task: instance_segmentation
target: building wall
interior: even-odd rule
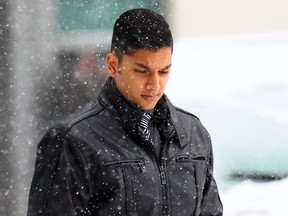
[[[12,42],[10,38],[9,17],[9,10],[8,0],[0,0],[0,176],[0,215],[9,215],[8,212],[13,195],[11,193],[11,181],[13,181],[13,175],[10,162],[11,154],[11,147],[8,140],[8,135],[11,129],[9,121],[11,114],[9,98],[11,91],[9,87],[11,84],[11,66],[9,60],[10,46]]]
[[[287,14],[288,8],[288,0],[205,0],[179,0],[177,1],[171,1],[171,13],[174,18],[171,19],[175,38],[205,36],[256,33],[283,32],[288,32],[288,18]]]

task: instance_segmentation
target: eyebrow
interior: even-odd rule
[[[141,63],[135,63],[136,65],[144,69],[146,69],[150,70],[149,66],[146,65]],[[168,69],[171,68],[172,64],[170,64],[165,67],[159,70],[159,71],[163,71]]]

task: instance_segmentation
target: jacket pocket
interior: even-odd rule
[[[186,155],[179,155],[181,156],[177,156],[170,159],[170,161],[173,161],[178,163],[193,162],[198,163],[202,163],[207,161],[207,157],[204,155],[198,155],[194,156]]]
[[[183,164],[183,166],[188,166],[193,167],[194,172],[193,173],[195,181],[195,185],[197,189],[198,197],[200,196],[198,195],[202,195],[202,190],[203,192],[206,176],[206,172],[208,165],[208,163],[207,156],[203,155],[189,156],[191,155],[186,155],[182,156],[178,156],[171,159],[171,161],[175,161],[174,162],[179,164]]]
[[[188,197],[194,197],[191,203],[194,203],[194,209],[190,209],[190,208],[189,203],[187,203],[182,207],[186,206],[189,211],[187,210],[187,214],[190,215],[199,215],[201,208],[201,204],[203,196],[204,185],[206,180],[206,175],[208,164],[208,160],[206,155],[179,155],[170,159],[171,164],[173,164],[177,165],[178,169],[183,170],[183,171],[181,175],[179,175],[179,178],[184,178],[185,180],[184,181],[180,179],[178,180],[185,182],[189,181],[189,185],[191,185],[187,188],[193,188],[195,189],[190,190],[190,194],[185,195]],[[187,192],[188,191],[184,189],[188,187],[186,182],[186,186],[183,182],[183,193]],[[185,202],[185,200],[182,201]]]
[[[133,167],[138,166],[140,172],[141,170],[142,174],[144,172],[146,172],[145,165],[145,160],[143,159],[128,159],[130,160],[125,160],[109,162],[102,164],[102,168],[106,168],[121,167],[123,168],[128,166],[129,167]]]
[[[102,168],[108,170],[113,170],[113,172],[118,173],[116,178],[115,181],[118,181],[121,186],[120,187],[118,193],[119,198],[118,199],[119,202],[114,204],[117,206],[119,213],[118,215],[125,215],[130,216],[135,215],[136,211],[136,207],[135,186],[135,175],[140,175],[145,172],[146,172],[145,163],[144,159],[127,159],[129,160],[124,160],[118,161],[108,162],[102,165]]]

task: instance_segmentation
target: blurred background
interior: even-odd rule
[[[109,52],[113,24],[118,15],[128,9],[143,7],[149,8],[159,12],[167,19],[172,28],[175,42],[172,73],[166,92],[175,105],[182,107],[199,116],[212,137],[215,159],[215,175],[226,211],[224,215],[284,215],[288,210],[284,202],[287,198],[288,188],[288,139],[288,2],[284,0],[200,0],[120,0],[48,0],[44,1],[32,0],[0,0],[0,215],[26,215],[29,189],[34,169],[36,147],[46,130],[57,120],[78,109],[91,98],[96,97],[106,77],[105,56]]]

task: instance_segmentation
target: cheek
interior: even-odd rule
[[[132,87],[136,89],[140,88],[144,88],[143,87],[145,84],[145,78],[139,78],[135,76],[131,76],[131,83],[130,81],[131,86],[134,86]]]

